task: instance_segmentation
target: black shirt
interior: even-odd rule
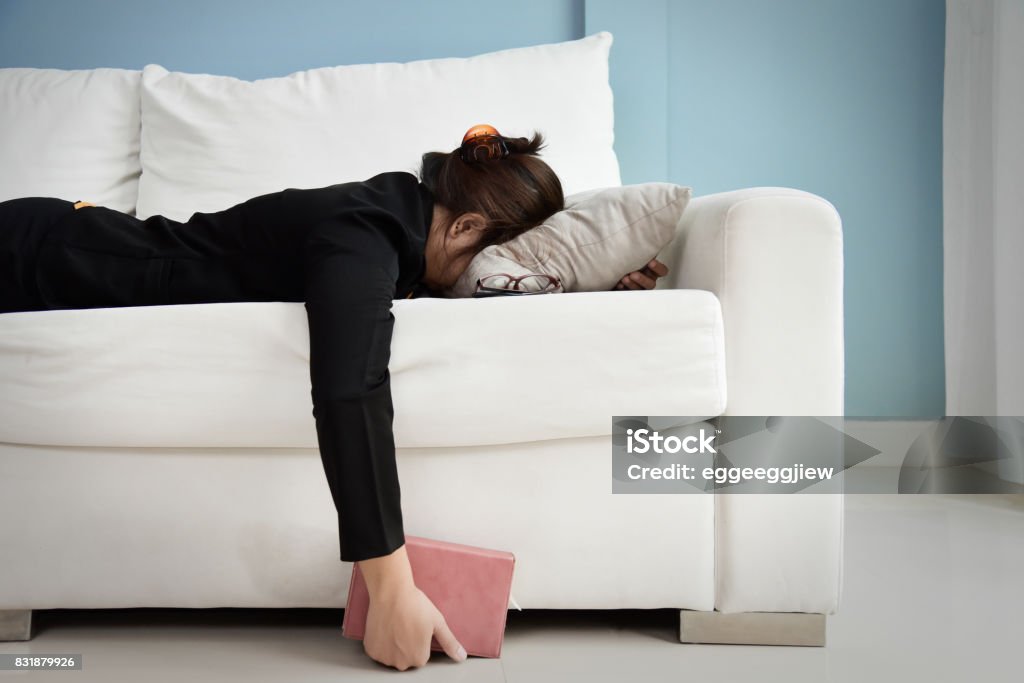
[[[309,325],[311,396],[321,458],[339,518],[341,560],[354,561],[390,554],[405,542],[393,434],[393,409],[388,368],[394,320],[392,299],[438,294],[423,286],[425,240],[432,220],[434,199],[428,188],[409,172],[387,172],[366,180],[313,189],[290,189],[258,196],[219,212],[194,214],[183,223],[158,215],[143,220],[106,207],[84,207],[70,213],[55,224],[40,249],[37,268],[40,293],[48,308],[78,308],[248,301],[304,301]]]

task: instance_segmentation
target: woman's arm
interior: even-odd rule
[[[305,249],[305,303],[309,325],[312,398],[321,457],[338,514],[341,560],[361,563],[371,598],[363,647],[374,660],[401,669],[425,664],[430,655],[430,640],[433,635],[454,660],[466,658],[440,612],[415,585],[406,553],[393,431],[393,409],[388,366],[394,319],[391,309],[398,273],[398,253],[384,231],[393,216],[382,211],[346,218],[344,225],[332,220],[312,228]]]
[[[312,228],[306,248],[305,271],[305,304],[309,326],[311,394],[322,461],[339,517],[341,560],[352,562],[391,554],[405,542],[393,434],[393,410],[388,366],[394,318],[391,308],[397,271],[397,254],[385,236],[371,226],[343,225],[330,221]]]

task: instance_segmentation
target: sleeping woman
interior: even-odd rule
[[[466,654],[434,604],[415,586],[405,546],[393,431],[393,410],[388,367],[394,319],[391,302],[396,298],[438,296],[455,283],[480,249],[515,238],[565,207],[560,179],[537,154],[545,142],[539,132],[531,138],[506,138],[489,126],[474,126],[453,151],[424,153],[419,175],[387,171],[365,180],[311,189],[288,189],[258,196],[216,213],[195,213],[183,223],[158,215],[143,219],[87,202],[48,197],[27,197],[0,202],[0,313],[59,309],[253,301],[304,301],[309,325],[311,397],[321,459],[338,516],[341,561],[358,562],[371,596],[363,649],[372,659],[402,671],[428,662],[432,635],[452,658],[462,662]],[[615,289],[651,289],[668,268],[655,259],[646,268],[624,275]]]

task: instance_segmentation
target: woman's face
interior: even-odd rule
[[[466,213],[459,216],[447,229],[448,237],[446,246],[444,242],[445,225],[449,222],[450,212],[439,204],[435,202],[432,223],[425,247],[426,270],[422,281],[434,291],[441,291],[452,287],[468,266],[474,256],[473,252],[458,258],[454,256],[461,250],[477,242],[486,223],[482,215],[475,213]]]

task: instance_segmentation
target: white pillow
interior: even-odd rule
[[[139,106],[140,71],[109,68],[70,70],[30,68],[2,68],[0,72],[0,201],[27,196],[57,197],[71,201],[82,200],[134,214],[141,168],[139,158],[140,133]]]
[[[469,297],[475,291],[477,279],[489,274],[506,273],[516,276],[532,272],[552,274],[559,277],[565,292],[610,290],[623,275],[642,268],[662,250],[675,236],[679,220],[692,195],[692,188],[664,182],[652,182],[589,191],[566,197],[564,210],[556,213],[542,224],[505,243],[487,247],[477,254],[452,288],[441,293],[448,298]],[[523,289],[537,289],[525,285]]]
[[[450,151],[458,147],[466,130],[479,123],[493,124],[503,135],[520,138],[540,129],[549,141],[542,154],[561,179],[565,194],[622,184],[613,145],[613,100],[608,78],[608,57],[613,35],[603,31],[579,40],[499,51],[471,57],[326,67],[251,82],[227,76],[173,72],[153,63],[142,69],[142,173],[137,214],[143,218],[158,214],[181,220],[198,211],[217,211],[258,195],[291,187],[307,188],[365,179],[384,171],[418,171],[422,154],[431,150]]]

